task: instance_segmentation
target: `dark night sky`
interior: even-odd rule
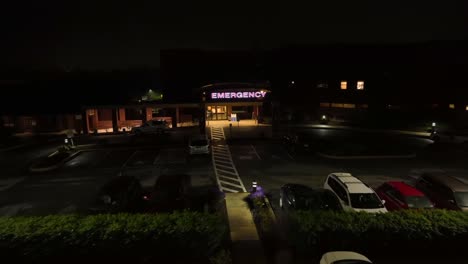
[[[159,49],[176,48],[237,49],[272,48],[288,44],[341,43],[402,43],[435,40],[454,40],[467,38],[467,1],[375,1],[371,4],[350,0],[344,1],[309,1],[308,5],[293,4],[283,0],[281,4],[235,6],[235,1],[219,1],[215,4],[203,5],[198,1],[193,1],[189,4],[181,1],[165,1],[169,4],[162,4],[158,1],[134,1],[130,4],[123,5],[115,1],[104,4],[102,0],[92,4],[81,1],[58,1],[54,4],[43,1],[13,1],[9,4],[2,3],[0,9],[0,28],[1,32],[0,51],[0,67],[40,68],[71,67],[87,69],[104,69],[148,66],[155,67],[159,65]]]

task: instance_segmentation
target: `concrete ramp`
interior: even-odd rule
[[[262,264],[266,263],[263,248],[250,210],[245,200],[249,193],[227,193],[225,198],[230,230],[230,235],[232,243],[232,259],[234,264],[247,264],[251,263]]]

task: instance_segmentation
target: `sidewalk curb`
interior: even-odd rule
[[[81,153],[82,151],[79,150],[75,152],[68,157],[62,160],[58,163],[54,165],[47,167],[33,168],[34,164],[29,167],[29,171],[32,172],[45,172],[54,170],[62,166],[63,164],[72,159]]]
[[[403,155],[388,155],[360,156],[338,156],[325,154],[320,152],[315,152],[321,157],[330,159],[343,160],[348,160],[367,159],[402,159],[407,158],[405,159],[411,158],[415,158],[417,154]]]

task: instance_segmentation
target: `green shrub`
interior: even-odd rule
[[[437,250],[438,253],[447,248],[454,251],[461,249],[464,244],[460,241],[468,241],[468,214],[463,212],[439,210],[407,210],[382,214],[355,213],[343,212],[304,212],[300,211],[290,215],[288,230],[289,230],[290,242],[300,251],[314,251],[317,255],[332,250],[352,250],[360,252],[387,252],[390,248],[394,252],[408,252]]]
[[[19,257],[29,259],[41,259],[59,256],[111,256],[115,258],[122,256],[137,256],[142,258],[161,257],[168,256],[176,252],[183,252],[183,257],[208,257],[218,248],[226,232],[225,225],[218,216],[193,212],[178,212],[170,214],[128,214],[81,216],[73,215],[64,215],[24,217],[0,218],[0,254],[4,257]],[[177,254],[175,258],[182,256]]]

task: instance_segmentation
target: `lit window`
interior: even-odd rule
[[[347,81],[341,81],[340,86],[341,90],[346,90],[347,88]]]
[[[449,108],[451,109],[455,109],[455,104],[449,104]]]
[[[320,107],[326,107],[326,108],[330,107],[330,103],[320,103]]]
[[[355,108],[355,104],[343,104],[343,108]]]
[[[358,81],[357,84],[357,90],[364,90],[364,81]]]
[[[331,107],[336,108],[343,108],[343,104],[341,103],[333,103],[332,102]]]

